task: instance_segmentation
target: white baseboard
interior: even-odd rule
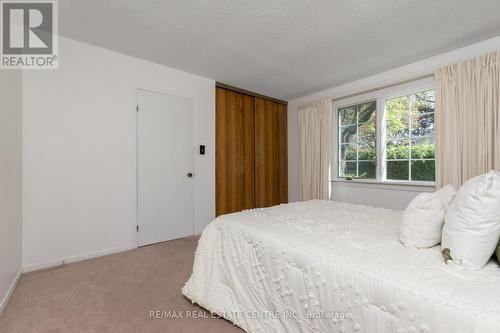
[[[64,258],[58,260],[54,260],[28,265],[23,267],[23,273],[26,273],[38,270],[54,267],[61,266],[67,264],[89,259],[95,258],[103,256],[130,250],[137,248],[137,245],[129,245],[125,246],[119,247],[83,254]]]
[[[0,315],[1,315],[7,304],[14,291],[21,276],[22,272],[22,270],[19,270],[15,278],[11,284],[7,292],[3,298],[0,303]]]

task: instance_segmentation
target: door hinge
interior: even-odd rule
[[[139,106],[137,104],[136,106],[136,110],[138,113],[139,109]]]
[[[136,230],[138,233],[139,229],[139,225],[136,226]]]

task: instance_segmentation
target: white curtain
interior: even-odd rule
[[[300,192],[301,200],[324,199],[329,199],[330,189],[330,163],[332,139],[332,101],[328,99],[319,102],[304,106],[299,108],[300,163]]]
[[[491,170],[500,170],[500,51],[488,55],[444,67],[435,72],[436,84],[436,92],[437,158],[438,162],[437,171],[438,187],[453,183],[457,188],[470,178]]]

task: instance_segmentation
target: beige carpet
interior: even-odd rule
[[[221,318],[206,318],[149,319],[150,311],[180,311],[184,317],[188,310],[197,315],[203,310],[189,301],[181,295],[180,290],[192,271],[193,257],[198,238],[191,237],[141,248],[126,252],[67,265],[59,268],[25,274],[21,278],[11,299],[0,318],[0,332],[175,332],[244,332]]]

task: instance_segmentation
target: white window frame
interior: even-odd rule
[[[424,181],[419,181],[389,180],[385,179],[386,172],[385,170],[386,144],[385,139],[386,135],[385,120],[385,100],[398,97],[409,95],[427,90],[435,89],[434,78],[427,78],[369,92],[364,94],[333,101],[332,132],[333,135],[331,171],[333,182],[369,183],[378,184],[408,185],[413,186],[434,187],[436,182]],[[339,109],[354,105],[365,103],[365,102],[376,101],[377,142],[376,143],[376,179],[359,179],[347,180],[344,178],[339,178],[339,163],[340,159],[339,144]],[[439,111],[435,109],[435,115]]]

